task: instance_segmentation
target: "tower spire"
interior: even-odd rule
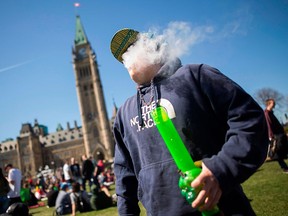
[[[83,27],[81,22],[80,17],[78,14],[76,17],[76,33],[74,42],[75,46],[88,43],[88,39],[87,38]]]
[[[72,53],[74,62],[73,63],[76,81],[76,87],[79,104],[82,123],[83,140],[86,154],[96,156],[95,153],[100,152],[108,160],[112,159],[112,156],[114,151],[111,129],[108,118],[99,70],[95,54],[87,38],[78,15],[76,18],[76,36]]]

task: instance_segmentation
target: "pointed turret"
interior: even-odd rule
[[[83,27],[81,22],[80,17],[78,14],[76,17],[76,33],[74,42],[75,46],[83,44],[87,44],[88,43],[88,39],[87,38]]]
[[[112,116],[110,120],[110,126],[112,131],[113,131],[113,127],[115,120],[117,114],[118,108],[116,105],[115,100],[114,102],[114,97],[113,100],[113,105]]]
[[[113,107],[112,114],[112,118],[115,118],[117,114],[118,108],[116,105],[114,98],[113,99]]]

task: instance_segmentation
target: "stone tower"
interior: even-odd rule
[[[88,156],[92,155],[96,158],[101,159],[111,160],[113,157],[114,146],[112,136],[111,129],[108,118],[100,76],[95,52],[93,50],[88,40],[81,22],[80,16],[76,16],[76,33],[72,52],[73,56],[73,65],[75,74],[77,95],[79,104],[82,123],[83,136],[85,151]]]
[[[43,167],[43,162],[42,147],[38,136],[41,132],[37,121],[35,121],[35,125],[34,128],[28,123],[22,124],[22,126],[19,137],[17,137],[17,149],[16,147],[17,152],[18,166],[24,175],[24,173],[29,173],[33,176],[36,176],[38,170],[42,165]],[[16,164],[14,159],[13,163],[17,168],[17,162]]]

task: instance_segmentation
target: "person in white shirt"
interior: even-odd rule
[[[72,183],[71,172],[70,167],[68,163],[68,160],[65,160],[65,165],[64,163],[63,170],[64,178],[65,182],[70,183]]]
[[[22,175],[20,170],[16,168],[14,168],[12,164],[7,164],[4,169],[8,174],[7,179],[9,183],[10,187],[11,190],[9,191],[7,195],[10,200],[9,205],[11,205],[14,203],[18,202],[22,202],[20,196],[21,185]]]

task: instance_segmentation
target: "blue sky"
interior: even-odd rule
[[[33,124],[36,118],[40,124],[48,126],[50,132],[54,132],[59,122],[65,129],[68,121],[72,126],[75,119],[81,125],[71,54],[75,35],[76,13],[80,15],[87,37],[96,53],[102,81],[108,113],[111,118],[114,97],[117,107],[124,103],[125,99],[135,93],[135,84],[131,81],[125,68],[115,60],[110,52],[110,41],[113,35],[117,30],[127,27],[136,29],[142,32],[148,31],[152,27],[162,31],[168,27],[170,22],[186,22],[192,29],[199,29],[208,27],[212,30],[208,36],[196,41],[185,55],[181,56],[182,63],[205,63],[217,68],[242,86],[246,91],[252,95],[259,89],[266,87],[272,88],[287,96],[288,92],[288,0],[243,1],[215,0],[182,0],[174,1],[170,0],[122,1],[91,1],[51,0],[47,1],[31,0],[2,0],[0,8],[0,25],[1,29],[0,46],[0,142],[8,138],[14,139],[18,136],[22,124],[28,122]],[[75,10],[74,2],[80,2],[80,7]]]

